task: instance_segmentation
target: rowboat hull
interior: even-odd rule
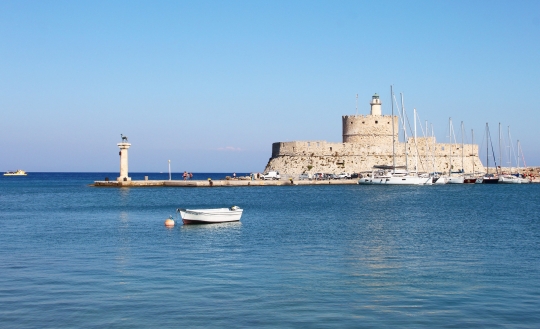
[[[181,217],[184,224],[210,224],[215,223],[234,222],[239,221],[244,210],[237,207],[232,207],[230,208],[204,209],[177,209]]]

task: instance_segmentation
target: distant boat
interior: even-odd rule
[[[229,208],[201,209],[185,209],[179,208],[176,210],[180,215],[184,224],[207,224],[239,221],[244,210],[236,206],[233,206]]]
[[[27,176],[27,173],[23,170],[19,169],[16,171],[9,171],[3,174],[5,176]]]

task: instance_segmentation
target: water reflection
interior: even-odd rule
[[[183,225],[181,219],[178,221],[176,221],[176,224],[181,226],[180,229],[190,231],[190,230],[194,231],[201,230],[208,231],[223,230],[227,231],[228,230],[235,230],[239,229],[242,225],[240,221],[234,222],[223,223],[209,224],[197,224]]]
[[[122,267],[119,271],[124,273],[124,268],[127,264],[130,257],[131,251],[130,224],[129,216],[126,211],[122,211],[119,215],[118,236],[118,248],[116,258],[118,265]]]

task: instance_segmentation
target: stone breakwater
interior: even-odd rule
[[[352,185],[357,184],[357,179],[347,179],[345,180],[291,180],[264,180],[213,180],[211,185],[208,180],[153,180],[112,181],[96,181],[89,186],[100,187],[231,187],[254,186],[287,186],[310,185]]]

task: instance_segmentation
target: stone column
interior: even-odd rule
[[[117,181],[131,181],[131,179],[128,175],[128,150],[131,145],[130,143],[118,143],[117,145],[119,146],[120,150],[119,155],[120,153],[120,175],[117,179]]]

